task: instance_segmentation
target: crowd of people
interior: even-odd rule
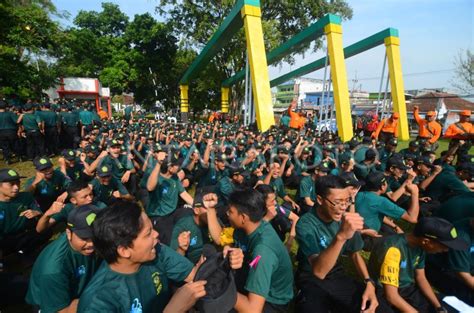
[[[0,171],[0,246],[2,306],[26,303],[35,312],[253,312],[449,312],[440,298],[446,295],[455,296],[469,305],[474,306],[474,156],[469,153],[474,134],[470,111],[460,111],[460,121],[450,126],[444,136],[450,140],[449,148],[440,152],[441,128],[430,111],[423,118],[415,107],[414,116],[419,128],[418,136],[404,149],[398,149],[397,112],[364,130],[345,143],[334,133],[318,130],[316,118],[307,120],[291,106],[281,124],[263,132],[234,120],[215,118],[208,122],[174,123],[165,118],[149,120],[128,108],[122,118],[102,119],[85,103],[27,105],[16,109],[0,101],[0,144],[5,164]],[[15,161],[31,162],[36,172],[32,177],[24,177],[14,166]]]

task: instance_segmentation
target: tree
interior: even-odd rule
[[[0,95],[8,97],[16,96],[24,100],[28,98],[41,98],[42,90],[53,85],[56,79],[56,69],[51,61],[60,54],[59,43],[63,35],[58,24],[51,19],[50,15],[59,15],[51,1],[47,0],[25,0],[19,1],[5,0],[0,3],[0,49]]]
[[[454,63],[456,67],[455,72],[456,78],[452,81],[452,85],[460,91],[467,94],[472,94],[474,91],[474,54],[469,50],[461,50],[456,57]]]
[[[352,17],[352,10],[344,0],[325,1],[303,0],[289,0],[287,1],[262,1],[262,23],[265,36],[266,51],[270,51],[286,41],[318,19],[329,13],[337,14],[348,20]],[[177,37],[181,38],[187,49],[199,51],[203,48],[235,4],[235,0],[226,0],[217,2],[210,0],[182,1],[172,0],[160,0],[160,6],[155,9],[172,25]],[[245,68],[246,58],[245,34],[242,29],[216,56],[213,61],[218,71],[214,77],[217,81],[218,76],[228,77]],[[283,60],[293,65],[295,55],[305,53],[310,47],[309,43],[299,48],[290,56]],[[234,90],[234,97],[238,100],[243,99],[243,84],[239,84]],[[321,42],[319,39],[314,46],[315,50],[321,47]],[[220,93],[216,89],[214,92]]]

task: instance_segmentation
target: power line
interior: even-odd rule
[[[455,68],[451,68],[453,69],[434,70],[432,71],[418,72],[403,74],[403,77],[414,76],[421,76],[429,74],[442,73],[451,72],[455,70]],[[358,78],[358,80],[378,80],[381,78],[379,77],[369,77],[365,78]]]

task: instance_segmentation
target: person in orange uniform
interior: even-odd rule
[[[449,125],[445,133],[445,138],[451,139],[449,146],[450,150],[454,145],[459,145],[456,154],[459,156],[464,154],[468,154],[469,149],[472,147],[472,142],[474,138],[474,126],[470,120],[471,112],[470,110],[464,110],[459,113],[460,118],[459,122],[454,123]]]
[[[419,115],[419,107],[414,105],[414,117],[416,121],[419,126],[419,132],[418,139],[425,139],[430,146],[430,150],[434,151],[437,149],[438,145],[437,141],[441,135],[442,129],[441,125],[436,121],[436,111],[428,111],[426,114],[425,119],[422,119]]]
[[[386,118],[381,121],[378,125],[377,129],[372,133],[372,138],[376,139],[384,143],[393,138],[398,138],[398,126],[399,114],[398,112],[394,112],[389,118]]]
[[[299,130],[303,128],[305,124],[306,120],[306,119],[302,113],[294,112],[293,109],[295,109],[296,105],[296,101],[294,101],[288,108],[288,114],[290,117],[290,125],[289,123],[290,128]]]

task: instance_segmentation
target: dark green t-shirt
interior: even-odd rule
[[[316,200],[316,192],[315,188],[314,181],[311,176],[303,176],[301,180],[300,179],[300,184],[297,193],[297,197],[298,201],[303,202],[305,197],[309,197],[314,203]]]
[[[277,179],[272,178],[270,182],[270,185],[274,190],[277,196],[283,199],[287,194],[285,190],[285,189],[283,181],[281,177],[275,178]]]
[[[453,223],[458,220],[470,217],[473,218],[474,216],[474,192],[466,192],[456,196],[452,197],[441,205],[441,207],[437,210],[436,210],[434,215],[445,219]]]
[[[43,122],[42,121],[42,119],[37,115],[30,113],[26,113],[23,115],[22,124],[24,127],[25,131],[39,131],[39,123]]]
[[[125,187],[120,181],[113,177],[112,176],[108,185],[101,184],[97,178],[94,178],[90,183],[93,188],[95,199],[109,205],[114,199],[112,193],[117,190],[122,195],[129,195],[128,191]]]
[[[78,125],[79,121],[79,119],[78,114],[76,114],[72,112],[61,112],[61,118],[66,127],[74,127]]]
[[[355,201],[355,208],[358,213],[364,218],[364,224],[367,228],[379,231],[382,225],[383,220],[384,216],[400,219],[402,215],[406,212],[405,210],[389,200],[387,198],[380,196],[373,192],[367,191],[357,193]]]
[[[4,112],[0,112],[0,130],[16,130],[17,128],[17,124],[18,116],[12,112],[6,112],[8,111]]]
[[[185,256],[194,264],[196,264],[200,257],[202,253],[203,245],[210,242],[207,224],[201,227],[195,223],[193,215],[186,215],[178,220],[174,226],[171,239],[170,246],[175,251],[178,247],[178,238],[179,234],[185,231],[190,231],[190,240],[189,247],[187,251]]]
[[[33,267],[30,279],[28,291],[26,298],[27,303],[38,306],[42,312],[56,312],[69,306],[72,301],[79,298],[101,263],[101,259],[94,255],[90,256],[85,256],[73,250],[70,245],[65,233],[60,236],[60,237],[48,245],[41,253],[37,259]]]
[[[466,192],[470,192],[469,188],[456,176],[456,174],[448,170],[442,170],[426,188],[425,195],[429,197],[434,200],[445,201],[450,197],[462,193]]]
[[[78,313],[87,312],[109,312],[132,313],[162,312],[170,299],[171,293],[169,286],[169,279],[180,283],[187,277],[193,268],[193,264],[188,260],[167,246],[160,244],[156,246],[157,254],[155,260],[142,264],[138,271],[132,274],[123,274],[113,271],[108,264],[104,263],[95,275],[81,296],[78,307]]]
[[[297,256],[298,262],[298,268],[300,271],[312,274],[312,267],[308,260],[308,257],[319,254],[329,246],[337,234],[340,228],[341,222],[334,221],[327,223],[320,219],[316,212],[316,208],[314,208],[299,219],[296,225],[296,237],[299,247]],[[359,232],[356,232],[352,238],[346,242],[340,254],[348,254],[362,250],[364,243]],[[334,271],[341,268],[341,266],[338,262],[330,272]]]
[[[52,177],[49,181],[44,179],[37,184],[34,192],[34,196],[43,212],[47,210],[57,198],[60,195],[65,191],[70,181],[59,169],[54,169]],[[36,177],[31,177],[26,181],[25,188],[26,190],[33,182]]]
[[[150,192],[150,199],[149,204],[146,211],[149,216],[154,217],[159,216],[163,216],[167,215],[171,213],[176,209],[178,202],[179,195],[185,190],[181,183],[177,177],[166,178],[161,175],[159,175],[158,183],[157,184],[156,189]]]
[[[39,207],[35,200],[31,194],[27,192],[20,192],[15,198],[8,202],[0,201],[0,239],[7,235],[12,234],[18,233],[27,229],[32,229],[35,227],[36,221],[35,219],[29,219],[24,216],[20,216],[20,213],[30,209],[36,211],[40,211]]]
[[[52,111],[37,111],[36,114],[44,121],[45,125],[45,127],[56,127],[58,123],[58,117],[56,113]]]
[[[368,266],[370,276],[376,281],[379,286],[385,284],[400,288],[408,287],[414,283],[415,269],[423,269],[425,266],[425,253],[421,248],[415,247],[409,247],[405,234],[397,234],[388,237],[379,245],[375,246],[371,253]]]
[[[112,171],[113,177],[120,180],[126,171],[129,170],[133,169],[133,163],[128,159],[126,155],[120,155],[116,158],[111,157],[113,156],[107,155],[100,161],[99,166],[102,166],[107,165],[111,167]]]
[[[244,287],[247,291],[261,296],[265,298],[267,302],[275,304],[282,305],[289,303],[293,297],[293,272],[291,260],[285,247],[273,228],[268,222],[262,221],[256,230],[248,235],[248,252],[250,255],[250,264],[245,265],[249,267],[247,279]]]

